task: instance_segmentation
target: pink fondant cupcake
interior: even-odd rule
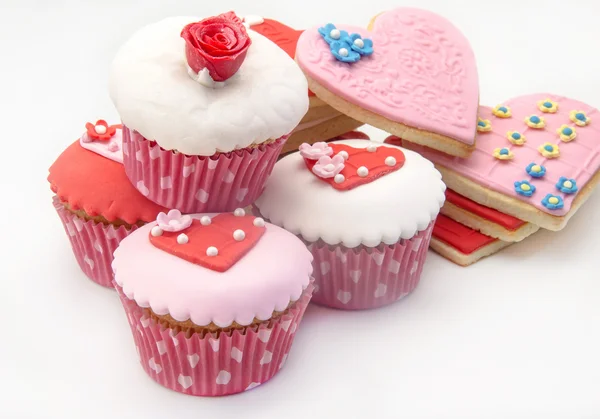
[[[177,208],[185,213],[233,210],[250,204],[259,196],[288,135],[298,124],[308,109],[307,82],[294,60],[275,44],[256,32],[247,29],[233,12],[202,20],[188,17],[170,18],[148,26],[135,33],[120,49],[111,68],[110,94],[124,124],[124,151],[127,176],[140,192],[153,201],[169,208]]]
[[[124,240],[116,251],[113,266],[116,287],[126,311],[143,369],[158,383],[175,391],[198,396],[217,396],[243,392],[266,382],[284,365],[298,326],[312,294],[312,257],[302,242],[292,234],[259,218],[245,215],[244,209],[236,209],[234,213],[185,215],[176,210],[159,214],[157,221],[140,228]]]
[[[278,161],[262,195],[254,205],[265,218],[302,238],[314,256],[315,291],[313,301],[323,305],[344,309],[369,309],[392,303],[410,293],[418,284],[425,260],[434,222],[444,201],[445,186],[439,173],[430,162],[414,152],[395,146],[362,140],[345,140],[328,143],[303,144],[298,152],[289,155]]]
[[[56,195],[53,199],[53,203],[63,224],[72,246],[74,254],[81,269],[91,280],[105,287],[112,287],[112,270],[111,265],[114,251],[122,239],[140,226],[155,219],[158,213],[165,209],[144,197],[128,180],[122,162],[122,130],[120,125],[110,125],[101,119],[96,124],[88,123],[82,137],[69,146],[50,167],[48,179],[52,190]]]

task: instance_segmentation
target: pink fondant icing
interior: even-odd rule
[[[266,223],[266,232],[253,248],[240,260],[225,272],[217,272],[186,261],[161,250],[152,245],[148,239],[149,231],[157,224],[153,222],[142,227],[122,241],[114,256],[113,268],[116,282],[128,298],[134,299],[140,307],[149,307],[158,315],[169,314],[178,321],[190,320],[195,324],[203,326],[212,322],[221,327],[226,327],[235,322],[241,325],[248,325],[255,319],[268,320],[274,311],[284,311],[291,301],[296,301],[308,285],[312,271],[312,256],[301,240],[283,229]],[[212,216],[217,214],[196,214],[191,217],[199,220],[202,215]]]
[[[431,12],[409,8],[400,8],[381,14],[375,21],[372,33],[363,28],[336,24],[338,28],[374,40],[374,54],[369,57],[362,57],[358,63],[348,64],[337,61],[331,53],[328,45],[316,28],[305,31],[299,39],[296,56],[299,64],[308,75],[330,91],[348,101],[393,121],[413,127],[447,136],[469,145],[473,144],[476,133],[478,99],[479,95],[477,70],[474,55],[466,38],[447,20]]]
[[[106,141],[94,140],[89,137],[87,133],[84,133],[80,139],[80,145],[84,148],[109,159],[119,163],[123,163],[123,154],[122,150],[123,132],[121,128],[117,128],[113,137]]]
[[[578,101],[545,93],[516,97],[502,104],[511,108],[512,118],[499,118],[493,115],[490,107],[480,107],[480,118],[490,120],[492,131],[479,133],[476,148],[468,159],[453,157],[424,147],[404,142],[404,146],[418,152],[430,160],[478,183],[483,186],[518,199],[552,215],[562,216],[569,212],[573,201],[577,194],[563,194],[555,186],[561,175],[575,180],[580,191],[600,167],[600,125],[595,123],[594,117],[598,110]],[[559,195],[564,199],[564,208],[551,211],[542,205],[542,200],[547,194]],[[591,124],[580,128],[568,118],[571,110],[583,110],[592,120]],[[560,157],[551,159],[544,158],[537,149],[546,142],[558,145],[560,150]],[[514,182],[526,180],[537,188],[531,198],[520,195],[515,192]],[[576,129],[577,136],[573,141],[565,142],[560,140],[556,130],[564,124]],[[537,115],[545,119],[547,126],[543,129],[537,129],[527,126],[523,119],[532,115]],[[542,113],[538,107],[538,102],[548,98],[558,103],[558,111],[554,113]],[[531,163],[542,165],[546,168],[546,175],[541,178],[530,177],[525,168]],[[515,155],[512,160],[499,160],[493,157],[494,148],[507,147]],[[506,137],[507,131],[517,131],[526,137],[526,142],[521,146],[511,144]]]

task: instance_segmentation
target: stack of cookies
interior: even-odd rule
[[[585,201],[600,178],[600,130],[590,123],[597,109],[578,101],[548,93],[531,94],[509,100],[493,108],[479,105],[479,86],[475,58],[467,40],[451,23],[439,16],[422,10],[402,8],[379,14],[366,29],[344,25],[329,24],[305,32],[299,39],[296,59],[308,78],[310,89],[331,106],[355,119],[393,134],[385,141],[415,151],[432,161],[441,173],[447,186],[446,201],[434,229],[431,247],[445,257],[463,266],[471,264],[533,234],[540,228],[557,231],[565,227],[569,219]],[[364,54],[366,37],[372,50],[372,54]]]

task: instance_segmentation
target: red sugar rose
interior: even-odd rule
[[[182,29],[181,36],[186,42],[186,58],[189,66],[194,72],[198,73],[206,68],[214,81],[221,82],[230,78],[238,71],[246,56],[251,40],[240,18],[236,16],[234,12],[229,12],[215,17],[211,17],[198,22],[189,24]]]

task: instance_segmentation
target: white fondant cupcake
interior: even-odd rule
[[[418,284],[425,260],[434,222],[444,201],[445,186],[433,164],[416,153],[399,147],[362,140],[345,140],[328,143],[302,144],[299,152],[288,155],[277,163],[262,195],[254,205],[265,218],[299,236],[305,241],[314,257],[315,291],[313,301],[328,306],[344,309],[363,309],[379,307],[395,301],[410,293]]]
[[[236,209],[234,213],[185,215],[176,210],[159,214],[157,221],[141,227],[122,241],[114,255],[113,267],[116,287],[126,311],[143,369],[158,383],[173,390],[191,395],[218,396],[236,393],[251,389],[267,381],[284,365],[297,329],[312,294],[312,256],[300,239],[288,232],[261,219],[246,215],[242,209]]]
[[[228,211],[248,205],[258,197],[288,135],[298,124],[308,109],[307,84],[305,77],[295,63],[281,48],[258,33],[246,29],[238,17],[232,12],[202,20],[191,17],[170,18],[148,26],[135,33],[121,48],[112,65],[110,81],[110,94],[124,124],[124,161],[127,175],[139,191],[153,201],[170,208],[177,208],[184,212]]]

